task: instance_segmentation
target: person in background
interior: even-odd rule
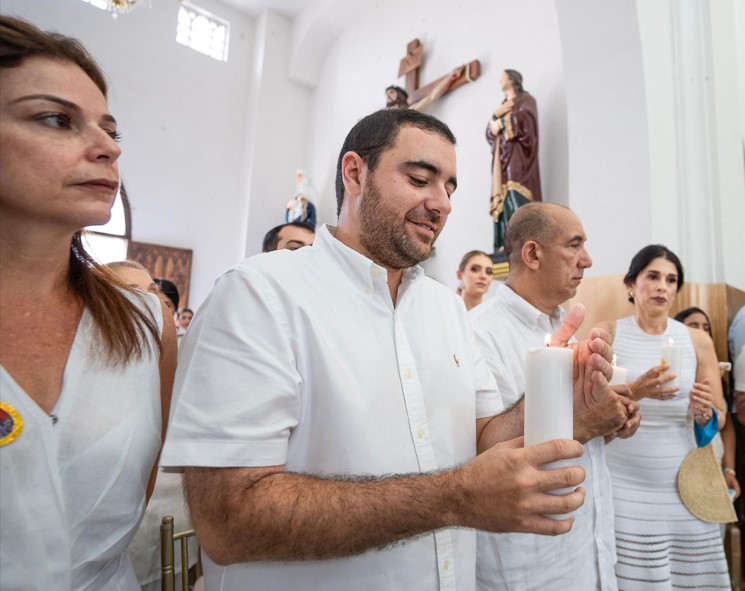
[[[680,466],[688,453],[697,448],[692,420],[704,431],[720,429],[726,419],[717,359],[712,340],[702,331],[690,328],[669,317],[669,312],[684,281],[683,267],[677,256],[665,246],[657,244],[644,247],[633,258],[624,280],[629,300],[634,306],[634,314],[626,318],[601,324],[612,336],[618,366],[627,369],[632,399],[640,402],[643,419],[634,438],[613,440],[606,447],[606,459],[612,478],[617,552],[616,574],[620,589],[660,590],[659,580],[669,588],[710,589],[729,589],[730,581],[719,525],[702,521],[693,515],[683,503],[678,492],[677,479]],[[671,341],[681,349],[681,374],[676,376],[661,361],[662,348]],[[680,386],[672,387],[669,382],[678,377]]]
[[[189,308],[184,308],[178,312],[178,321],[177,325],[180,333],[184,334],[190,325],[194,315],[193,311]]]
[[[736,461],[736,434],[733,420],[727,420],[721,430],[714,439],[714,443],[718,456],[721,460],[723,473],[728,488],[734,491],[734,498],[739,498],[741,490],[736,475],[735,465]],[[697,307],[690,307],[675,314],[675,319],[691,328],[702,330],[713,340],[710,320],[706,312]],[[726,382],[722,381],[725,398],[725,409],[729,419],[736,414],[736,408],[730,393],[725,390]],[[725,369],[720,366],[720,378],[724,377]]]
[[[488,291],[493,279],[493,263],[487,254],[478,250],[472,250],[465,254],[458,265],[457,277],[460,283],[457,293],[463,298],[467,311],[481,304],[484,296]]]
[[[163,278],[153,278],[158,287],[158,294],[171,312],[175,319],[177,315],[177,311],[179,306],[180,295],[177,286],[170,280]]]
[[[738,421],[745,426],[745,305],[738,310],[728,330],[728,346],[730,357],[733,363],[732,373]]]
[[[742,346],[733,364],[733,369],[732,373],[733,381],[733,387],[737,404],[737,416],[738,420],[741,424],[745,424],[745,346]]]
[[[127,285],[132,288],[145,292],[157,294],[159,290],[157,284],[153,279],[149,271],[142,265],[135,261],[126,260],[108,263],[106,266],[112,271]]]
[[[159,591],[161,582],[160,543],[160,524],[163,516],[170,515],[174,517],[175,531],[183,531],[192,528],[183,493],[183,475],[159,470],[153,491],[142,520],[134,537],[127,548],[138,581],[144,591]],[[171,301],[163,294],[158,292],[158,287],[148,271],[139,263],[132,261],[118,261],[106,265],[115,275],[129,286],[143,292],[156,293],[164,306]],[[189,543],[190,567],[196,560],[196,542],[192,539]],[[180,566],[181,560],[180,553],[176,553],[177,589],[180,585]]]
[[[81,229],[108,222],[119,185],[117,124],[107,105],[107,83],[98,65],[78,41],[57,33],[47,33],[24,21],[0,15],[0,335],[0,515],[0,587],[5,591],[140,591],[126,548],[138,526],[155,483],[158,454],[166,431],[176,357],[175,330],[172,317],[153,294],[131,288],[84,251]],[[55,323],[48,323],[49,310],[55,310]]]
[[[558,329],[567,314],[560,305],[575,295],[586,270],[592,266],[592,260],[586,248],[586,234],[578,217],[568,208],[554,204],[536,203],[522,206],[510,220],[505,237],[505,250],[509,258],[509,275],[494,297],[470,312],[469,317],[477,343],[496,381],[505,407],[523,403],[523,396],[530,378],[526,369],[526,350],[545,346],[545,337]],[[478,590],[517,589],[524,591],[568,591],[583,590],[618,591],[613,568],[616,560],[610,478],[605,460],[606,439],[632,436],[640,424],[639,404],[629,399],[627,385],[614,386],[604,401],[592,410],[574,417],[573,437],[585,446],[585,454],[576,463],[586,471],[585,487],[589,491],[584,504],[577,512],[575,528],[562,538],[523,534],[490,534],[478,532],[477,575]]]
[[[691,328],[702,330],[707,333],[709,337],[713,339],[710,320],[707,314],[701,309],[697,307],[690,307],[679,312],[675,315],[674,319],[682,323]]]
[[[270,252],[278,250],[296,250],[305,246],[309,246],[313,244],[315,237],[315,231],[313,227],[301,222],[292,222],[279,225],[268,231],[264,238],[262,246],[262,253]]]

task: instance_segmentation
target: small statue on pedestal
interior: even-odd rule
[[[310,198],[315,196],[315,192],[308,184],[303,170],[299,169],[296,172],[296,194],[287,204],[286,209],[285,220],[287,223],[294,222],[301,222],[315,228],[316,224],[316,209]]]

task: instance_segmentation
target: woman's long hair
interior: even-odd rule
[[[89,311],[102,341],[104,352],[110,363],[114,365],[141,358],[144,352],[152,353],[147,336],[152,335],[160,348],[160,337],[155,318],[150,314],[142,311],[124,292],[129,289],[109,271],[99,264],[85,251],[82,241],[82,231],[78,231],[71,237],[68,280],[71,288]],[[56,33],[47,33],[22,20],[0,15],[0,68],[17,68],[29,57],[40,56],[71,63],[80,67],[101,91],[107,98],[107,85],[103,73],[95,61],[79,41]],[[142,300],[142,295],[135,293],[135,297]]]

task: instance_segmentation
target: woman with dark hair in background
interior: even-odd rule
[[[179,294],[177,286],[172,282],[164,278],[153,278],[158,288],[158,292],[161,296],[161,300],[165,303],[172,315],[176,314],[179,307],[180,294]]]
[[[741,492],[735,469],[736,457],[736,434],[733,420],[726,420],[720,432],[721,437],[717,437],[715,441],[718,456],[721,460],[724,477],[729,490],[734,491],[734,498],[738,498]],[[706,312],[697,307],[691,307],[677,313],[674,319],[691,328],[702,330],[713,340],[710,320]],[[736,413],[736,409],[733,403],[731,395],[724,391],[728,419],[732,419],[731,415]],[[725,368],[720,365],[720,378],[724,378]],[[723,392],[725,389],[725,382],[722,381]]]
[[[167,423],[176,352],[174,323],[155,296],[132,290],[89,257],[81,242],[81,228],[107,223],[119,184],[117,126],[107,107],[107,87],[101,70],[79,42],[61,35],[45,33],[26,22],[0,15],[0,363],[0,415],[7,417],[0,430],[0,577],[2,590],[139,590],[126,550],[139,522],[155,479],[157,458]],[[49,324],[49,311],[55,312],[55,323]]]
[[[697,447],[692,420],[702,428],[720,429],[725,417],[717,359],[711,339],[701,331],[689,328],[669,317],[669,311],[684,281],[684,272],[678,257],[664,245],[649,245],[636,254],[624,279],[629,298],[634,305],[634,315],[620,320],[601,324],[612,336],[618,366],[626,368],[632,398],[639,401],[643,418],[636,434],[628,439],[615,439],[606,446],[606,458],[612,479],[617,551],[616,574],[620,588],[631,590],[657,590],[679,588],[702,589],[729,589],[729,575],[718,524],[704,522],[693,515],[682,502],[677,489],[678,471],[686,455]],[[682,349],[681,373],[675,377],[661,361],[662,348],[671,341]],[[671,388],[671,381],[678,377],[680,386]]]
[[[467,310],[470,310],[481,303],[493,280],[493,264],[490,257],[484,252],[477,250],[472,250],[465,254],[458,265],[457,277],[459,281],[458,293],[463,299],[466,305]]]
[[[711,329],[711,323],[707,314],[701,309],[697,307],[691,307],[677,313],[674,318],[676,320],[691,328],[702,330],[707,333],[713,340],[713,335]]]

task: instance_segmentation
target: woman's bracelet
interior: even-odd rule
[[[729,467],[723,467],[722,470],[723,474],[731,473],[734,476],[736,476],[736,473],[734,469]]]

